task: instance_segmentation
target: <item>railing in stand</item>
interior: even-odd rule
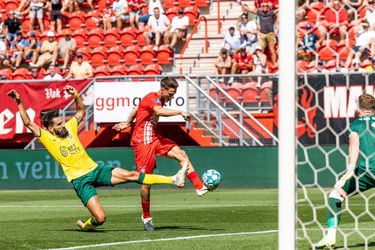
[[[218,15],[217,13],[218,17],[217,16],[218,23],[218,34],[221,34],[221,19],[220,4],[220,0],[217,0]]]
[[[200,16],[200,17],[195,25],[192,30],[190,35],[186,41],[180,53],[179,59],[180,63],[180,74],[182,74],[182,59],[185,51],[197,29],[202,20],[204,20],[205,24],[205,53],[208,53],[208,35],[207,20],[205,16]]]

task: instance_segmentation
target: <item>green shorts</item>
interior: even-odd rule
[[[95,187],[108,186],[112,186],[111,181],[112,171],[114,167],[106,165],[100,165],[88,173],[82,176],[72,180],[72,184],[76,193],[81,200],[85,207],[90,199],[97,194]]]
[[[355,176],[357,177],[353,177],[348,181],[347,181],[343,188],[343,189],[348,195],[352,196],[356,194],[360,191],[363,192],[370,189],[375,187],[375,173],[373,173],[368,170],[366,171],[365,167],[360,166],[355,169]]]

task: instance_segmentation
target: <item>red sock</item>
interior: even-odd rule
[[[141,203],[143,211],[143,218],[149,218],[151,217],[150,210],[150,201],[143,201],[142,199]]]
[[[197,171],[194,171],[190,173],[187,176],[188,178],[194,186],[195,188],[195,189],[199,190],[199,189],[203,188],[203,184],[196,172]]]

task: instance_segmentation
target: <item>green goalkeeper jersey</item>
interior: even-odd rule
[[[362,167],[366,167],[366,162],[368,159],[369,168],[371,172],[375,172],[375,116],[364,116],[356,119],[350,124],[350,129],[346,132],[348,137],[351,132],[355,132],[359,135],[360,141],[360,160],[359,165]]]

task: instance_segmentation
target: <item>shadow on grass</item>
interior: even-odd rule
[[[218,228],[207,228],[203,227],[185,226],[161,226],[159,227],[155,227],[156,232],[157,231],[168,230],[183,230],[202,231],[223,231],[226,229]],[[143,228],[138,230],[136,229],[97,229],[94,231],[85,232],[80,230],[81,229],[63,229],[61,230],[56,230],[59,231],[71,232],[90,233],[98,233],[117,232],[122,232],[120,231],[129,232],[144,232]]]
[[[160,227],[155,227],[155,230],[192,230],[209,231],[222,231],[226,229],[210,228],[199,227],[187,226],[162,226]]]

